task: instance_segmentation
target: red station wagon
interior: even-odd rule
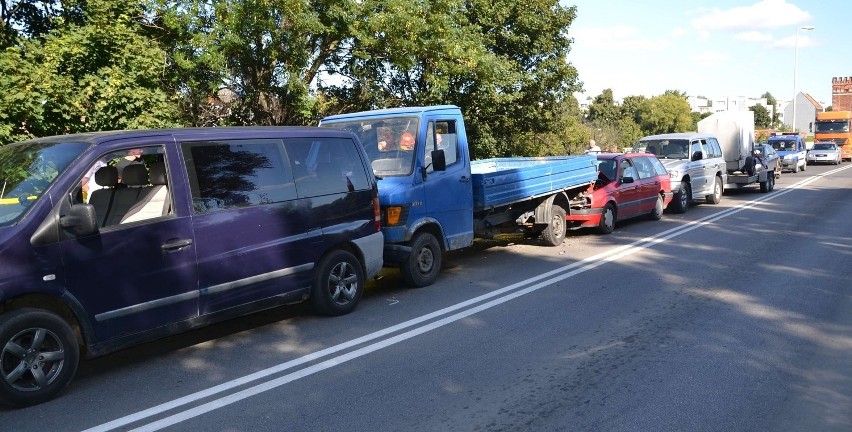
[[[602,153],[597,155],[599,178],[582,199],[574,202],[566,220],[571,228],[593,227],[602,233],[611,233],[615,226],[615,222],[639,216],[646,216],[652,220],[660,220],[663,212],[673,198],[670,177],[664,166],[653,154],[643,153]]]

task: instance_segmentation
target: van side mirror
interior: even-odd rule
[[[432,160],[433,171],[446,171],[446,163],[445,154],[443,149],[438,150],[434,150],[430,153]]]
[[[94,207],[90,204],[75,204],[71,206],[68,214],[60,216],[59,224],[64,229],[76,236],[85,236],[93,234],[98,231],[96,213]]]

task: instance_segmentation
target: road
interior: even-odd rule
[[[525,240],[484,241],[447,258],[447,267],[436,285],[421,289],[402,288],[398,272],[387,270],[371,285],[355,313],[334,319],[314,316],[305,304],[275,309],[85,362],[68,392],[54,401],[24,410],[0,410],[0,430],[19,431],[285,431],[852,431],[852,163],[839,166],[809,166],[806,172],[782,175],[775,191],[765,195],[754,189],[728,191],[719,205],[698,204],[682,215],[666,214],[661,222],[638,221],[619,224],[612,235],[599,235],[585,231],[572,232],[561,247],[550,248]]]

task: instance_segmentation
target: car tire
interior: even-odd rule
[[[802,164],[801,170],[802,172],[806,171],[807,164]]]
[[[664,200],[662,195],[658,195],[656,201],[655,206],[649,214],[648,217],[649,219],[654,221],[661,220],[663,215],[664,209]]]
[[[792,172],[794,173],[798,173],[799,171],[799,167],[798,162],[795,162],[793,165]]]
[[[64,320],[54,313],[37,309],[27,308],[7,312],[0,316],[0,403],[16,407],[30,406],[48,401],[58,395],[69,385],[76,373],[79,363],[80,352],[76,337],[72,329]],[[25,372],[18,373],[23,365]]]
[[[319,313],[330,316],[344,315],[353,311],[363,295],[366,282],[361,264],[353,254],[344,250],[335,250],[326,255],[320,262],[315,273],[312,290],[310,298],[314,309]]]
[[[433,284],[437,278],[441,268],[442,254],[441,246],[438,241],[431,233],[426,232],[422,232],[415,235],[411,243],[411,252],[407,261],[400,266],[402,276],[405,283],[413,287],[424,287]]]
[[[691,185],[687,182],[681,182],[681,185],[679,191],[675,193],[674,198],[671,204],[672,211],[675,213],[684,213],[688,210],[691,200]]]
[[[616,218],[617,212],[616,208],[614,204],[610,202],[605,206],[603,211],[601,215],[600,221],[597,228],[599,233],[604,234],[609,234],[613,232]]]
[[[561,245],[566,235],[567,226],[566,225],[566,211],[561,206],[555,205],[551,205],[551,218],[550,222],[542,232],[542,238],[549,246],[557,246]]]
[[[720,204],[723,192],[722,183],[721,177],[715,176],[713,188],[713,193],[705,197],[706,202],[709,204]]]

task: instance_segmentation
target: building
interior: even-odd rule
[[[790,127],[795,131],[804,132],[813,135],[813,124],[816,118],[816,113],[824,110],[823,106],[810,95],[803,92],[799,92],[793,101],[788,103],[784,108],[782,121],[784,125]],[[793,126],[793,103],[796,103],[795,124]]]
[[[832,109],[835,111],[852,111],[852,77],[834,77],[832,80]]]

